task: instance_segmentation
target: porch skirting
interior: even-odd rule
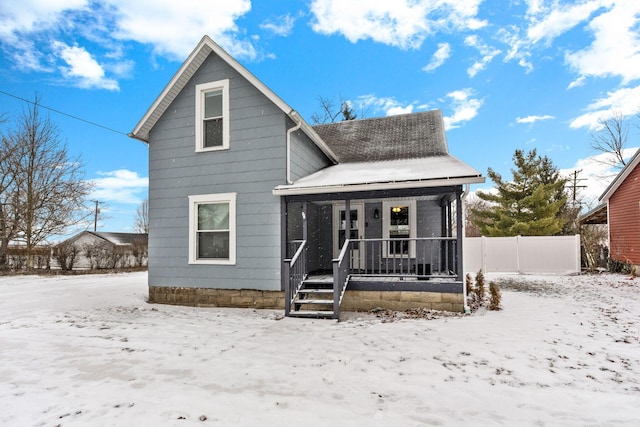
[[[341,307],[341,311],[369,311],[377,308],[381,308],[400,311],[416,308],[456,312],[464,312],[464,300],[463,293],[438,292],[394,291],[378,291],[346,290],[344,298]]]
[[[223,307],[273,309],[284,309],[284,291],[269,291],[242,289],[221,289],[150,286],[148,303],[204,307]],[[368,311],[378,308],[382,308],[401,311],[414,308],[421,308],[457,312],[464,312],[463,296],[461,293],[437,292],[358,290],[347,290],[341,306],[341,311]]]
[[[224,307],[247,308],[272,309],[284,309],[284,291],[269,291],[245,289],[221,289],[153,286],[149,286],[149,303],[179,305],[201,307]]]

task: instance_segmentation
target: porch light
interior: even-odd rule
[[[391,210],[393,213],[397,213],[401,212],[402,208],[397,206],[396,207],[392,207]]]

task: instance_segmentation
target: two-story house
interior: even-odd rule
[[[192,52],[129,135],[149,144],[149,302],[191,305],[284,308],[286,315],[338,317],[340,310],[383,308],[402,309],[418,306],[459,311],[465,307],[462,264],[463,204],[468,185],[485,181],[477,171],[449,154],[441,111],[436,111],[311,126],[292,108],[206,35]]]

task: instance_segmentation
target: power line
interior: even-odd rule
[[[116,133],[120,135],[129,136],[128,133],[122,132],[106,126],[73,115],[38,103],[37,105],[40,107],[48,110],[88,124],[94,126]],[[2,94],[22,101],[36,106],[36,103],[30,100],[8,93],[4,91],[0,90],[0,94]]]

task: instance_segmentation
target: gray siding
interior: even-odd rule
[[[301,178],[324,168],[331,164],[329,160],[319,148],[302,131],[298,130],[291,134],[291,150],[290,154],[291,180],[295,181]],[[288,127],[294,126],[294,123],[288,118]]]
[[[149,285],[240,289],[281,290],[280,230],[280,200],[272,194],[273,187],[285,183],[286,159],[286,122],[284,113],[222,60],[211,54],[151,131],[149,165],[150,186]],[[188,261],[189,224],[188,215],[190,195],[224,193],[237,192],[237,245],[236,266],[190,265]],[[230,150],[195,153],[195,85],[230,78]]]

